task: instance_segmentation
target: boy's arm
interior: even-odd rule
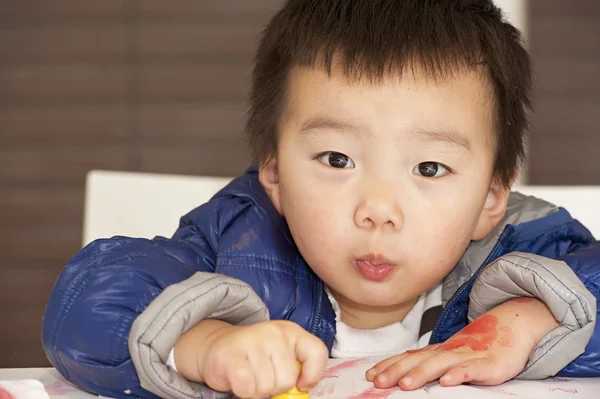
[[[184,380],[165,365],[169,351],[183,332],[204,317],[217,317],[235,323],[259,321],[269,317],[266,308],[251,287],[241,281],[214,273],[217,245],[224,243],[217,226],[228,225],[227,221],[220,220],[214,206],[202,206],[183,219],[180,228],[172,239],[156,238],[152,240],[117,237],[95,241],[79,252],[68,264],[59,276],[47,305],[42,328],[42,344],[47,357],[64,377],[85,390],[111,397],[171,397],[167,389],[175,389],[192,394],[206,388]],[[231,215],[236,213],[226,207],[224,214]],[[210,234],[204,234],[200,226],[204,226]]]
[[[528,379],[541,379],[552,375],[573,376],[600,376],[600,371],[597,367],[600,350],[600,333],[596,322],[600,283],[600,246],[596,243],[557,259],[552,259],[528,253],[511,253],[500,258],[484,269],[478,277],[471,291],[468,318],[472,321],[487,311],[512,298],[527,296],[538,298],[547,305],[560,325],[544,336],[533,351],[523,371],[517,378]]]

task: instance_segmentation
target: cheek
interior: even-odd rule
[[[413,254],[422,261],[416,264],[422,264],[424,273],[434,279],[445,276],[456,264],[464,252],[470,241],[472,232],[473,219],[472,215],[461,213],[465,210],[455,210],[457,211],[444,214],[436,215],[433,223],[429,224],[427,228],[422,229],[413,242],[412,248],[414,248]]]
[[[332,258],[336,256],[336,251],[341,249],[344,243],[345,231],[344,227],[347,223],[342,204],[332,201],[332,197],[324,195],[317,189],[308,187],[304,190],[298,189],[296,185],[293,191],[286,191],[284,197],[284,211],[286,219],[295,242],[305,260],[314,268]]]

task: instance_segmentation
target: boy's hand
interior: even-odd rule
[[[194,339],[193,335],[184,334],[177,343],[175,350],[177,367],[182,375],[191,380],[205,383],[216,391],[231,391],[239,398],[263,398],[288,391],[295,386],[304,391],[308,390],[321,380],[326,370],[328,351],[324,343],[295,323],[281,320],[263,322],[248,326],[234,326],[215,320],[205,320],[200,323],[221,323],[203,338],[201,334]],[[303,365],[300,377],[298,375],[297,360]]]
[[[443,386],[453,386],[468,382],[480,385],[497,385],[511,379],[520,373],[526,364],[531,353],[543,336],[559,325],[545,304],[537,299],[528,297],[514,299],[503,304],[482,315],[442,344],[431,345],[416,351],[412,351],[386,359],[367,371],[366,378],[378,388],[386,388],[398,385],[401,389],[410,390],[416,389],[431,381],[438,379]]]

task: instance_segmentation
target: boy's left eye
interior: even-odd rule
[[[428,161],[430,162],[424,162],[420,163],[413,169],[413,173],[424,177],[433,178],[438,178],[444,176],[450,172],[448,167],[438,162],[434,162]]]

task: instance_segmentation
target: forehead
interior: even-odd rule
[[[450,130],[458,132],[470,141],[493,149],[495,141],[493,132],[494,104],[492,92],[487,75],[483,69],[470,69],[458,70],[444,77],[432,77],[417,67],[408,69],[403,74],[389,74],[377,79],[349,77],[339,66],[334,65],[330,73],[319,67],[293,67],[288,77],[282,124],[297,127],[314,117],[348,120],[367,127],[374,133],[385,131],[396,131],[400,132],[418,129],[431,130]]]

